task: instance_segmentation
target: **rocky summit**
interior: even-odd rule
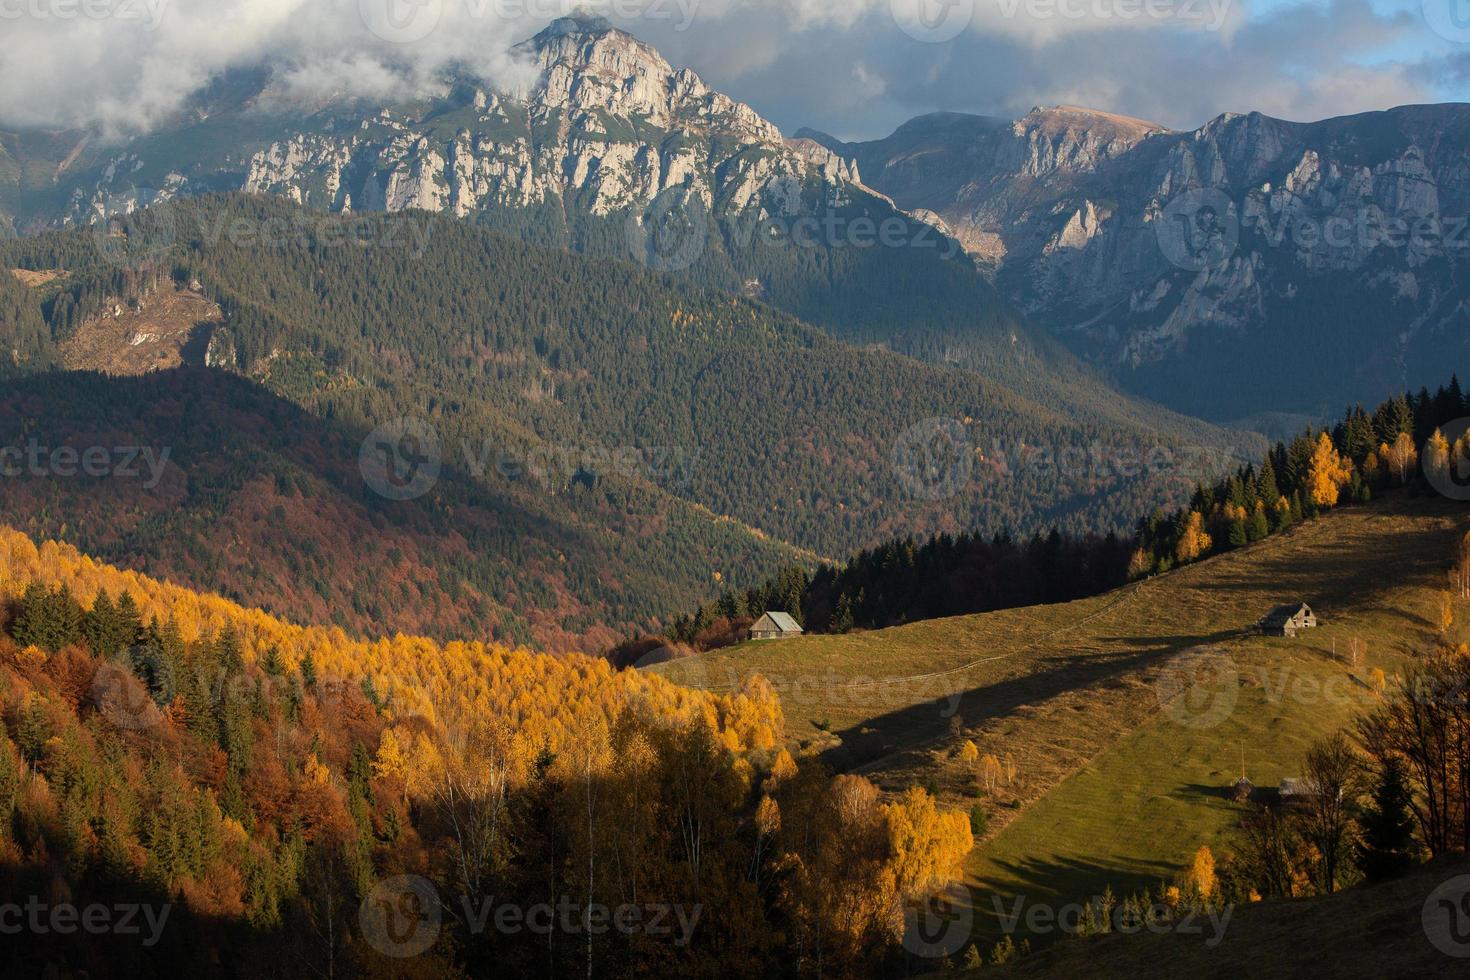
[[[691,70],[673,67],[656,50],[602,19],[585,15],[560,19],[512,52],[533,70],[534,83],[504,91],[469,76],[447,79],[439,96],[390,106],[341,97],[302,115],[296,105],[284,107],[267,72],[224,105],[194,112],[171,128],[111,149],[79,148],[89,167],[72,160],[50,194],[34,195],[12,216],[22,224],[84,224],[182,195],[218,190],[279,194],[301,204],[336,211],[419,209],[465,216],[490,208],[522,208],[556,202],[601,216],[646,204],[671,187],[686,191],[730,214],[753,208],[794,215],[801,208],[803,193],[839,198],[857,187],[857,169],[822,147],[800,140],[788,145],[778,128],[748,106],[711,89]]]

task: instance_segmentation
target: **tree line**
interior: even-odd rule
[[[1389,398],[1370,413],[1358,404],[1330,429],[1310,430],[1273,446],[1259,464],[1246,465],[1211,486],[1197,485],[1189,505],[1167,515],[1162,509],[1140,520],[1133,535],[1068,535],[1057,529],[1019,542],[1004,534],[936,535],[922,542],[907,537],[857,554],[842,565],[789,566],[751,589],[725,591],[719,598],[673,620],[662,639],[701,651],[744,640],[750,623],[767,611],[789,612],[810,632],[841,634],[854,629],[877,629],[919,620],[1086,598],[1153,574],[1253,543],[1339,506],[1372,501],[1374,493],[1405,486],[1409,492],[1432,492],[1433,481],[1470,462],[1470,434],[1448,442],[1441,429],[1470,414],[1470,406],[1456,376],[1446,386]],[[645,637],[616,646],[610,655],[619,664],[632,663],[657,644]]]
[[[198,288],[224,312],[236,372],[304,411],[269,447],[231,453],[230,484],[279,476],[299,484],[302,467],[278,465],[314,424],[363,436],[388,420],[419,417],[434,425],[446,454],[442,483],[477,483],[475,506],[446,501],[435,510],[476,532],[458,553],[433,556],[445,586],[513,610],[445,614],[421,626],[397,618],[433,603],[428,595],[401,597],[392,590],[418,573],[357,552],[346,562],[325,533],[308,531],[328,560],[394,581],[341,594],[344,585],[309,554],[299,556],[323,594],[299,596],[281,612],[303,619],[331,611],[356,630],[368,616],[394,617],[391,626],[451,635],[467,625],[506,638],[598,648],[630,628],[654,628],[715,594],[717,582],[751,582],[803,554],[846,555],[909,530],[919,538],[965,530],[1024,538],[1052,527],[1077,537],[1131,526],[1165,490],[1152,481],[1028,466],[1005,472],[977,465],[971,487],[944,500],[917,499],[894,464],[894,445],[920,419],[952,417],[975,446],[1044,447],[1058,455],[1105,444],[1132,453],[1199,434],[1176,419],[1124,417],[1077,393],[1065,412],[1046,410],[989,381],[1037,374],[1029,353],[1008,368],[986,361],[984,376],[845,344],[768,306],[615,263],[538,248],[452,218],[320,215],[272,198],[206,195],[117,219],[138,261],[120,268],[108,248],[129,246],[82,230],[0,242],[0,265],[68,271],[51,293],[16,286],[14,324],[0,297],[0,327],[50,344],[46,356],[21,353],[15,363],[34,372],[55,364],[58,346],[80,321],[161,288]],[[229,503],[201,492],[140,524],[100,513],[77,543],[119,560],[124,553],[107,535],[122,522],[131,528],[128,555],[144,553],[159,571],[208,573],[196,585],[260,601],[272,594],[265,575],[286,560],[267,536],[243,535],[246,560],[209,567],[210,543],[192,541]],[[151,378],[139,383],[42,374],[28,390],[61,405],[16,413],[55,444],[77,401],[92,409],[86,421],[132,418],[131,442],[187,440],[166,413],[143,414],[139,408],[199,381]],[[525,463],[547,449],[678,452],[686,466],[639,466],[631,473],[575,462],[563,472],[503,477],[495,462]],[[92,493],[44,506],[24,497],[11,505],[48,537],[79,528],[58,515],[102,507],[110,498]],[[975,308],[976,277],[944,263],[946,319]],[[212,416],[253,413],[262,400],[220,383]],[[295,229],[278,242],[214,232],[236,226]],[[252,442],[250,425],[220,425],[229,447]],[[489,448],[487,471],[470,474],[464,452]],[[334,246],[327,229],[367,239],[371,247]],[[885,287],[888,317],[913,298]],[[356,467],[358,445],[320,460]],[[217,482],[194,468],[185,484],[191,488]],[[300,510],[288,499],[273,502],[294,518]],[[865,266],[888,255],[843,257]],[[991,336],[1012,351],[1008,330]]]

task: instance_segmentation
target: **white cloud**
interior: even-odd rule
[[[121,132],[151,128],[179,108],[186,98],[224,70],[266,64],[282,67],[298,92],[306,86],[349,87],[373,96],[394,89],[413,92],[451,65],[461,64],[491,79],[513,79],[518,71],[508,54],[509,47],[545,22],[514,15],[515,3],[482,0],[0,0],[0,82],[0,118],[12,125],[68,126],[97,124]],[[390,2],[405,9],[422,2],[422,11],[439,12],[434,30],[413,43],[396,43],[381,13]]]
[[[1247,0],[1222,5],[1214,0],[1054,0],[1086,16],[1039,17],[1053,0],[974,0],[974,15],[966,31],[945,44],[926,44],[904,33],[890,14],[889,0],[853,0],[864,13],[843,30],[814,28],[796,32],[773,0],[736,9],[725,5],[705,10],[722,16],[718,29],[652,33],[649,38],[677,63],[698,66],[711,83],[751,103],[787,130],[807,124],[850,138],[874,138],[921,113],[942,110],[1016,117],[1037,104],[1075,103],[1151,119],[1176,128],[1192,128],[1225,111],[1261,111],[1294,119],[1310,119],[1436,99],[1438,92],[1428,71],[1372,56],[1425,36],[1428,28],[1408,13],[1376,13],[1368,0],[1342,0],[1275,6],[1254,15]],[[919,3],[967,3],[971,0],[893,0],[901,5]],[[854,84],[854,67],[861,65],[863,84]],[[1224,16],[1221,30],[1208,29],[1218,15]],[[1120,15],[1139,9],[1133,20]],[[1178,18],[1158,16],[1173,9]]]
[[[1081,102],[1186,128],[1226,110],[1258,109],[1291,118],[1308,118],[1434,98],[1436,82],[1425,69],[1367,57],[1425,29],[1405,15],[1376,14],[1367,0],[1329,0],[1323,5],[1286,5],[1252,17],[1248,0],[593,0],[581,0],[660,48],[675,63],[693,66],[714,85],[751,104],[788,130],[807,123],[845,135],[878,135],[916,114],[943,109],[1015,116],[1036,103]],[[372,98],[427,92],[450,66],[461,66],[499,84],[525,82],[524,70],[507,54],[512,45],[578,4],[576,0],[0,0],[0,121],[13,126],[99,125],[119,133],[149,129],[174,114],[191,94],[222,71],[265,64],[278,70],[278,91],[308,99],[346,92]],[[960,26],[948,43],[924,43],[913,28],[916,12],[943,33]]]

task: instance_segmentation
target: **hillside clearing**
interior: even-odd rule
[[[967,807],[978,797],[974,774],[957,757],[963,739],[1015,765],[1015,780],[998,779],[985,802],[991,825],[967,868],[986,933],[991,894],[1071,899],[1111,884],[1116,892],[1146,887],[1172,875],[1201,843],[1219,844],[1242,811],[1224,795],[1242,767],[1259,787],[1270,787],[1295,772],[1309,742],[1349,722],[1374,696],[1367,686],[1374,666],[1391,675],[1435,634],[1434,614],[1453,540],[1466,529],[1464,508],[1442,501],[1396,496],[1370,507],[1344,509],[1263,542],[1094,599],[927,622],[872,633],[748,644],[659,667],[671,679],[722,690],[754,671],[769,677],[781,693],[791,735],[837,768],[864,772],[890,792],[915,783],[937,789],[949,805]],[[1300,599],[1313,604],[1324,626],[1295,640],[1253,636],[1250,628],[1277,602]],[[1347,661],[1354,638],[1364,643],[1367,656],[1355,667]],[[1195,661],[1204,662],[1197,691],[1189,683]]]

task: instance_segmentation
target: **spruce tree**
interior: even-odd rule
[[[1415,862],[1418,847],[1413,837],[1414,821],[1410,812],[1412,797],[1405,783],[1402,763],[1392,758],[1380,774],[1373,793],[1373,801],[1360,819],[1361,839],[1356,848],[1358,865],[1368,881],[1380,881],[1405,873]]]
[[[308,690],[314,689],[317,681],[317,673],[313,655],[308,651],[302,658],[299,665],[299,671],[303,685]]]
[[[142,633],[142,618],[135,600],[130,592],[124,591],[119,596],[116,607],[117,621],[117,638],[120,648],[134,645],[140,641]]]
[[[850,632],[854,626],[852,604],[849,596],[845,593],[840,596],[835,610],[832,615],[829,626],[829,632],[835,634],[844,634]]]
[[[23,647],[45,647],[47,638],[47,592],[38,582],[32,581],[27,587],[18,604],[18,610],[10,631],[17,644]]]
[[[1258,507],[1252,514],[1248,528],[1248,537],[1251,542],[1261,540],[1269,535],[1270,531],[1267,514],[1264,507]]]
[[[1237,548],[1242,547],[1248,543],[1248,532],[1245,523],[1241,520],[1237,518],[1231,520],[1229,527],[1228,538],[1229,543],[1232,548]]]
[[[83,636],[91,652],[96,656],[107,658],[117,651],[111,643],[115,634],[118,620],[116,608],[106,590],[99,590],[91,610],[83,618]]]
[[[1276,477],[1276,471],[1270,455],[1268,455],[1263,463],[1258,482],[1258,496],[1269,507],[1273,507],[1280,498],[1281,494]]]

